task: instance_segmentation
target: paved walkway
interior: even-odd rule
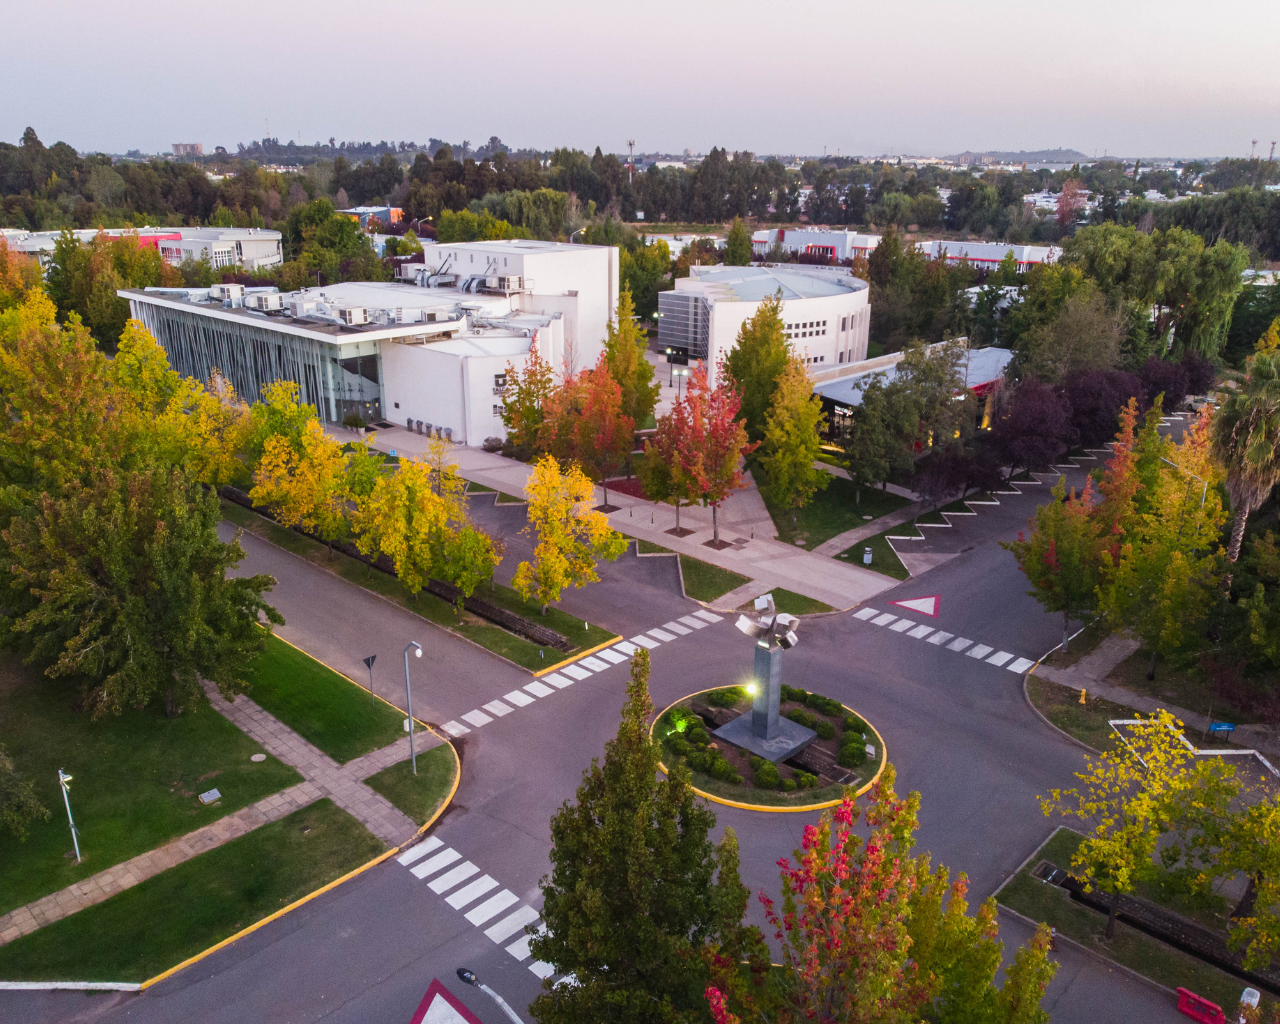
[[[242,694],[232,703],[223,698],[212,684],[204,684],[214,708],[281,761],[300,771],[305,780],[159,847],[104,870],[52,894],[0,916],[0,945],[103,901],[162,872],[326,797],[358,820],[388,846],[399,846],[415,835],[418,825],[361,780],[410,757],[408,736],[341,766]],[[429,733],[420,733],[420,754],[442,742]]]
[[[812,553],[833,558],[855,544],[892,528],[911,521],[923,512],[925,503],[917,501],[871,521],[859,527],[846,531],[815,547]]]

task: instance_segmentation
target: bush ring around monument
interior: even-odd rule
[[[790,805],[770,805],[731,800],[708,792],[691,783],[692,790],[703,798],[722,805],[752,811],[778,813],[794,813],[821,810],[839,805],[843,799],[843,794],[836,798],[813,803]],[[859,718],[874,735],[879,753],[879,764],[874,776],[853,792],[855,797],[866,793],[879,779],[887,762],[887,747],[882,736],[873,724],[858,712],[841,702],[841,706],[846,712]],[[649,729],[650,741],[658,744],[661,751],[660,741],[654,739],[654,732],[658,723],[673,709],[701,695],[726,688],[722,687],[711,687],[684,696],[671,703],[654,717]],[[670,774],[664,760],[660,757],[659,766],[665,775]]]

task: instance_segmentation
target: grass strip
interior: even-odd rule
[[[1095,650],[1112,632],[1103,625],[1101,619],[1095,619],[1086,625],[1079,634],[1071,638],[1065,652],[1059,647],[1048,656],[1045,663],[1056,668],[1065,668],[1073,665],[1086,655]]]
[[[818,614],[834,611],[833,607],[821,601],[781,588],[775,588],[772,592],[776,611],[794,615]]]
[[[0,977],[12,980],[90,980],[143,981],[218,942],[362,864],[384,851],[383,843],[326,798],[157,875],[106,900],[0,947]]]
[[[1137,714],[1134,710],[1097,697],[1086,696],[1086,705],[1079,704],[1079,691],[1039,677],[1033,674],[1027,678],[1027,693],[1033,705],[1053,724],[1075,738],[1100,751],[1111,750],[1119,740],[1108,724],[1109,720],[1131,718]]]
[[[679,557],[686,595],[698,601],[710,602],[750,582],[752,578],[681,553]]]
[[[275,544],[352,583],[382,596],[411,612],[525,668],[534,671],[609,639],[614,634],[594,627],[584,630],[584,621],[557,609],[550,610],[554,615],[536,620],[561,631],[576,646],[567,653],[536,644],[466,611],[460,617],[453,605],[424,590],[413,596],[400,580],[357,559],[338,553],[328,559],[326,546],[295,531],[286,529],[243,507],[223,499],[223,515],[227,520],[264,540]],[[478,588],[475,595],[495,603],[502,603],[498,598],[507,588],[495,584]],[[565,624],[563,629],[555,625],[557,621]]]
[[[666,554],[673,553],[670,549],[647,540],[640,539],[635,542],[638,544],[637,550],[639,554]]]
[[[527,498],[515,496],[509,494],[505,492],[499,492],[495,503],[498,505],[523,504],[527,504]]]
[[[803,539],[805,549],[810,550],[843,532],[865,525],[867,516],[878,518],[909,504],[906,498],[868,486],[861,486],[841,477],[830,477],[826,488],[817,492],[806,506],[798,511],[773,504],[766,499],[766,506],[774,523],[779,541],[791,545]],[[753,475],[762,476],[763,470],[753,466]]]
[[[887,537],[892,529],[859,542],[837,556],[839,559],[899,580],[910,579],[910,574],[888,542]],[[867,546],[872,549],[872,561],[870,565],[863,564],[864,550]],[[902,530],[900,526],[892,530]]]
[[[1066,870],[1083,836],[1063,828],[1054,834],[998,894],[999,902],[1035,921],[1050,925],[1063,935],[1172,990],[1182,986],[1222,1006],[1231,1017],[1245,982],[1119,921],[1112,940],[1105,939],[1106,915],[1071,900],[1066,890],[1040,881],[1031,874],[1042,858]]]
[[[39,801],[51,812],[50,819],[30,822],[26,842],[20,842],[7,830],[0,830],[0,913],[16,908],[168,842],[303,780],[294,769],[268,755],[261,763],[249,760],[264,749],[207,705],[169,718],[156,706],[93,719],[81,706],[83,679],[48,679],[9,653],[0,654],[0,738],[22,776],[33,785]],[[60,767],[74,777],[69,795],[79,831],[83,863],[69,856],[72,845],[56,775]],[[214,805],[201,804],[197,795],[216,787],[222,796]]]
[[[496,489],[479,484],[473,481],[469,481],[465,489],[465,493],[494,493]]]
[[[426,823],[450,794],[454,782],[455,759],[447,744],[441,744],[417,757],[418,774],[414,776],[410,760],[399,762],[365,780],[368,785],[387,799],[420,826]]]
[[[402,734],[402,715],[387,704],[372,699],[349,680],[272,634],[266,648],[249,667],[250,697],[267,711],[341,764],[395,742]]]

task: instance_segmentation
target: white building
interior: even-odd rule
[[[412,264],[415,284],[350,282],[282,294],[273,289],[220,284],[208,289],[123,289],[118,293],[163,346],[177,371],[203,380],[216,366],[247,401],[259,399],[262,385],[279,378],[297,381],[303,401],[313,404],[324,421],[340,422],[353,412],[372,424],[384,419],[417,429],[438,428],[455,442],[478,446],[487,438],[505,436],[501,418],[507,364],[523,369],[532,346],[557,369],[592,366],[602,350],[606,327],[617,300],[617,252],[616,248],[520,241],[463,243],[430,248],[431,264]],[[471,267],[500,273],[463,273]]]
[[[755,230],[752,237],[753,252],[765,256],[777,243],[787,253],[823,256],[838,262],[860,255],[865,257],[878,244],[881,236],[862,234],[850,230],[838,229],[778,229]]]
[[[160,239],[159,246],[161,255],[167,262],[177,265],[188,259],[196,260],[208,259],[214,269],[236,266],[251,271],[283,264],[281,232],[259,228],[231,228],[207,227],[177,229],[181,237],[176,240]]]
[[[977,268],[995,270],[1009,253],[1013,253],[1019,272],[1024,272],[1036,264],[1057,262],[1063,250],[1055,246],[1014,245],[1005,243],[960,241],[922,241],[917,244],[917,249],[931,260],[945,257],[948,264],[954,265],[966,260]]]
[[[868,284],[840,268],[771,265],[692,267],[690,277],[675,280],[675,290],[659,292],[659,348],[675,347],[686,350],[690,358],[703,359],[713,380],[717,364],[735,345],[740,327],[755,314],[763,300],[780,293],[786,338],[813,372],[866,358],[870,317]]]

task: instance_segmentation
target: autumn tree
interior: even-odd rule
[[[543,359],[535,341],[531,345],[528,356],[522,369],[507,363],[502,412],[502,419],[508,435],[508,444],[516,458],[524,460],[531,458],[537,449],[544,419],[544,404],[554,389],[554,376],[550,363]]]
[[[276,434],[268,438],[255,476],[256,484],[249,494],[254,504],[268,508],[283,526],[313,534],[326,543],[332,558],[333,543],[349,533],[347,477],[347,458],[337,442],[324,432],[317,420],[306,422],[301,439],[301,452],[296,451],[287,438]]]
[[[604,353],[611,377],[621,389],[621,412],[632,420],[634,426],[643,429],[652,415],[661,392],[661,383],[655,379],[654,366],[645,357],[647,342],[636,315],[630,289],[624,286],[620,293],[615,319],[607,325]]]
[[[1009,404],[992,425],[991,442],[999,456],[1012,470],[1051,466],[1067,452],[1078,436],[1071,422],[1071,410],[1065,401],[1053,388],[1034,380],[1025,380],[1019,384]]]
[[[537,540],[533,562],[522,561],[517,567],[511,586],[527,601],[537,600],[545,613],[550,602],[558,600],[566,587],[580,587],[599,580],[595,565],[599,559],[614,561],[625,551],[626,539],[609,526],[607,516],[588,507],[594,492],[593,484],[576,464],[564,472],[553,456],[543,456],[534,466],[525,489],[529,499],[527,532],[536,532]]]
[[[821,445],[820,433],[825,427],[826,420],[819,397],[815,395],[803,363],[793,355],[782,372],[767,417],[759,460],[768,480],[761,491],[774,504],[792,511],[794,526],[798,512],[818,490],[825,489],[831,479],[830,475],[814,467]]]
[[[604,485],[604,511],[615,510],[608,504],[607,479],[624,464],[634,446],[634,420],[623,411],[623,391],[611,375],[606,353],[603,353],[595,368],[570,377],[546,401],[542,447],[564,464],[578,463],[592,482]]]
[[[673,766],[665,779],[660,777],[657,748],[650,742],[648,725],[653,708],[648,689],[649,653],[643,649],[635,653],[618,735],[606,745],[603,763],[592,762],[573,801],[566,801],[551,820],[551,873],[542,880],[544,929],[529,944],[533,955],[575,976],[575,985],[554,985],[549,978],[529,1009],[539,1024],[572,1024],[588,1020],[651,1024],[698,1018],[708,972],[701,954],[708,942],[733,946],[749,897],[739,878],[737,840],[730,828],[717,845],[710,840],[716,818],[692,790],[687,767]]]
[[[1246,893],[1232,913],[1230,923],[1230,939],[1234,947],[1242,950],[1245,969],[1267,968],[1280,950],[1280,804],[1272,794],[1266,794],[1240,809],[1231,819],[1216,865],[1222,873],[1240,872],[1249,880]]]
[[[1083,193],[1081,180],[1071,177],[1064,182],[1057,201],[1056,214],[1060,230],[1065,233],[1069,230],[1085,206],[1085,197]]]
[[[761,302],[754,315],[740,327],[735,345],[724,359],[723,369],[734,382],[735,389],[741,399],[741,407],[749,442],[758,443],[763,439],[766,420],[780,376],[785,368],[789,357],[789,350],[781,317],[782,301],[780,293]]]
[[[1094,607],[1103,561],[1102,524],[1091,516],[1093,503],[1092,482],[1088,481],[1078,498],[1074,490],[1067,496],[1064,476],[1052,490],[1053,500],[1037,508],[1029,538],[1020,532],[1017,541],[1000,543],[1013,553],[1021,569],[1034,589],[1028,592],[1049,612],[1063,615],[1063,650],[1067,650],[1070,621],[1083,615]]]
[[[251,405],[251,421],[245,441],[245,460],[251,470],[256,468],[269,438],[276,437],[282,439],[300,456],[302,449],[302,439],[308,422],[319,420],[314,405],[301,402],[299,383],[289,380],[277,380],[262,386],[262,400]]]

